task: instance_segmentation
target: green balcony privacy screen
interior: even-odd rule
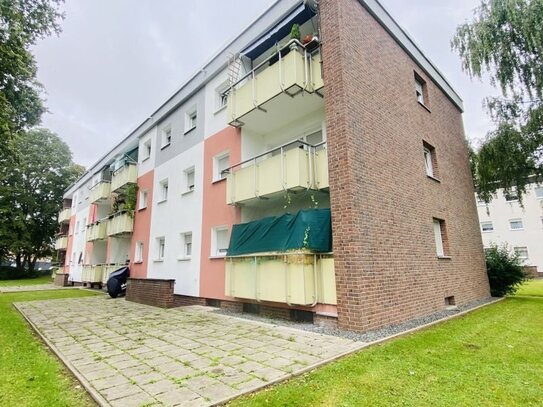
[[[290,250],[303,249],[324,253],[332,251],[331,217],[330,209],[310,209],[299,211],[296,215],[288,214],[276,217],[267,217],[259,220],[233,226],[229,247],[226,256],[234,256],[265,252],[282,252]]]

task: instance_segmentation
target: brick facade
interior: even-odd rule
[[[128,281],[126,295],[126,300],[148,305],[150,305],[165,308],[170,308],[174,306],[174,297],[173,293],[175,280],[128,278]]]
[[[358,331],[364,331],[404,321],[443,309],[446,297],[454,296],[458,305],[489,296],[489,292],[461,112],[408,55],[370,13],[357,0],[324,0],[320,3],[325,89],[325,105],[329,158],[329,172],[338,308],[338,324],[340,328]],[[445,220],[449,259],[437,259],[433,228],[433,218]],[[423,158],[423,142],[433,146],[439,171],[439,181],[426,176]],[[426,83],[426,107],[419,104],[415,96],[415,75],[419,75]]]
[[[204,298],[187,296],[181,295],[173,295],[173,306],[176,307],[184,306],[199,305],[205,306],[206,305],[206,301]]]
[[[69,274],[67,273],[56,273],[55,276],[54,281],[54,285],[57,286],[63,287],[68,286],[68,280]]]

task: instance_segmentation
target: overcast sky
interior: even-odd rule
[[[203,0],[197,1],[177,0],[67,0],[63,8],[66,15],[60,36],[44,39],[35,48],[39,79],[46,89],[46,103],[50,112],[44,116],[43,125],[57,133],[68,143],[74,154],[75,161],[88,167],[141,123],[228,40],[232,38],[271,4],[274,0]],[[436,1],[432,0],[380,0],[393,16],[444,74],[463,99],[465,107],[464,122],[467,136],[474,141],[480,140],[492,126],[482,106],[483,97],[498,93],[487,83],[470,79],[461,71],[459,58],[451,52],[449,43],[457,25],[470,18],[479,0]]]

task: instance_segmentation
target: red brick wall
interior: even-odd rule
[[[126,299],[133,302],[165,308],[170,308],[174,306],[173,292],[174,288],[175,280],[129,278],[127,286]]]
[[[205,306],[206,302],[204,298],[187,296],[181,295],[174,295],[173,298],[173,306],[177,307],[182,306],[198,305],[202,305]]]
[[[364,331],[418,317],[444,308],[444,297],[453,296],[458,305],[489,296],[489,291],[461,113],[357,0],[323,0],[320,4],[322,34],[331,203],[338,305],[337,309],[339,326],[346,329]],[[432,218],[444,219],[446,224],[450,259],[437,259],[436,254]],[[439,170],[440,182],[426,177],[423,156],[423,140],[435,147]],[[429,111],[419,104],[415,97],[414,70],[426,81]]]
[[[56,275],[55,273],[54,284],[56,286],[64,287],[68,285],[68,274],[63,274],[57,273]]]

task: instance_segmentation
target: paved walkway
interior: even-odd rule
[[[31,291],[39,291],[48,290],[65,289],[69,288],[71,289],[80,287],[62,287],[56,286],[52,283],[47,283],[45,284],[26,285],[12,286],[0,286],[0,293],[24,292]]]
[[[100,404],[126,407],[133,406],[162,405],[203,406],[215,404],[301,372],[342,354],[363,347],[365,343],[212,313],[209,308],[194,306],[166,310],[129,302],[123,299],[111,299],[102,296],[18,303],[15,305],[41,334],[53,349],[75,373]]]

